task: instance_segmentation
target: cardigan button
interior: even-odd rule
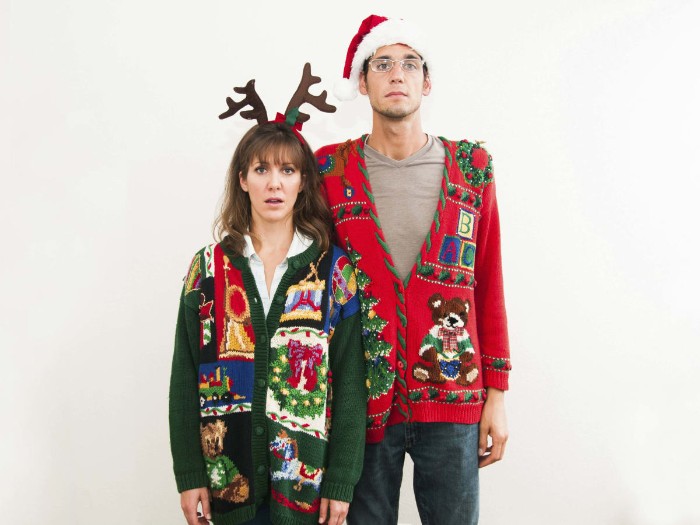
[[[266,340],[266,336],[265,335],[261,335],[259,338],[259,342],[262,344],[265,344]]]
[[[279,295],[274,298],[276,299],[274,299],[277,304],[281,304],[285,301],[285,297],[281,295]]]
[[[257,380],[257,383],[260,388],[261,386],[261,388],[266,386],[266,380],[262,378],[261,378]]]
[[[291,262],[291,265],[292,269],[297,270],[299,267],[299,262],[296,260],[295,260]]]
[[[257,467],[257,473],[261,475],[264,474],[265,474],[266,469],[264,465],[261,465]]]
[[[397,364],[398,368],[402,370],[403,370],[404,366],[404,363],[403,362],[399,360]]]
[[[255,429],[255,431],[256,435],[260,436],[263,435],[264,431],[264,428],[260,426],[257,426]]]

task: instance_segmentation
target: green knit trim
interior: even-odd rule
[[[358,162],[358,167],[362,173],[366,180],[370,179],[369,178],[368,172],[361,162]]]
[[[364,191],[368,197],[372,204],[376,203],[375,202],[373,194],[372,194],[367,186],[363,181],[362,183],[362,187]]]
[[[403,326],[404,327],[408,326],[407,325],[407,319],[406,317],[399,306],[397,306],[396,311],[397,309],[397,314],[400,319]]]
[[[390,271],[397,279],[401,280],[397,270],[396,269],[385,257],[384,261],[386,266]],[[388,250],[386,250],[387,252],[388,254]]]
[[[352,501],[354,489],[354,485],[330,482],[324,479],[321,486],[321,497],[339,501],[350,502]]]
[[[380,223],[378,217],[374,214],[372,210],[370,208],[369,213],[369,214],[372,219],[377,227],[378,228],[382,227],[380,225]]]
[[[401,291],[397,282],[392,283],[394,284],[395,292],[399,300],[402,304],[405,304],[405,301],[403,293]]]
[[[375,236],[377,240],[380,244],[385,252],[389,254],[389,249],[387,244],[386,243],[381,237],[378,231],[375,231]]]
[[[397,335],[400,345],[404,348],[406,347],[406,343],[405,339],[401,333],[399,332],[398,331]]]
[[[367,139],[368,135],[369,134],[365,134],[363,135],[362,135],[359,141],[356,141],[356,150],[359,156],[363,159],[365,158],[364,147],[363,147]]]
[[[437,136],[443,143],[445,151],[445,154],[448,159],[450,164],[452,164],[453,160],[453,158],[449,147],[450,141],[449,141],[445,138],[441,136]]]

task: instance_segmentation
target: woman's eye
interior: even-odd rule
[[[283,173],[284,173],[287,175],[291,175],[295,173],[295,169],[291,167],[289,167],[283,169]]]
[[[261,174],[265,173],[265,168],[262,166],[257,166],[254,170],[256,173]]]

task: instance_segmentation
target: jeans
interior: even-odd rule
[[[383,442],[366,445],[363,473],[355,489],[347,520],[348,525],[397,525],[399,500],[405,454],[409,453],[414,463],[413,488],[422,525],[474,525],[478,523],[479,507],[478,446],[479,424],[433,423],[406,423],[388,426]]]

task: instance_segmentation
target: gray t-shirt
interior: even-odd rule
[[[430,135],[426,144],[419,150],[408,158],[398,161],[383,155],[369,145],[365,145],[365,159],[378,216],[396,268],[403,280],[410,273],[432,223],[437,206],[445,162],[445,152],[442,141]]]

